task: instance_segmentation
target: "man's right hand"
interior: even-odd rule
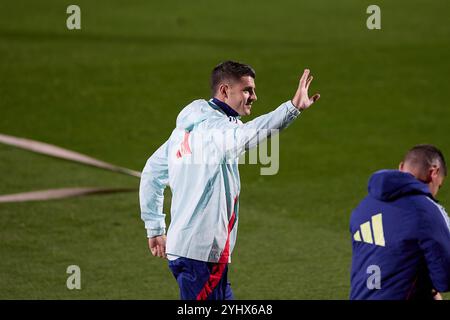
[[[166,235],[160,235],[162,236],[158,236],[151,238],[149,238],[148,241],[149,248],[153,256],[156,256],[162,258],[166,258]]]

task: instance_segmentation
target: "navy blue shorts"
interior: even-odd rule
[[[180,288],[180,299],[185,300],[232,300],[234,299],[230,284],[227,280],[228,264],[226,263],[213,263],[194,260],[181,257],[177,259],[169,262],[169,266]]]

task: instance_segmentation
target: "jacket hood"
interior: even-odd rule
[[[202,122],[208,117],[208,113],[213,110],[206,100],[199,99],[201,100],[196,100],[191,103],[184,108],[179,114],[176,121],[176,128],[191,131],[194,127],[194,126]]]
[[[403,172],[396,170],[381,170],[374,173],[369,180],[368,191],[371,196],[382,201],[391,201],[407,195],[418,194],[426,195],[433,198],[427,185],[415,178],[412,174]]]

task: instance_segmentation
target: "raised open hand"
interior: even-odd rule
[[[316,93],[310,98],[308,95],[308,90],[313,78],[310,74],[310,69],[305,69],[300,79],[299,85],[292,102],[295,107],[300,110],[304,110],[308,108],[315,102],[320,98],[320,94]]]

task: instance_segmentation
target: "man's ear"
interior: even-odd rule
[[[404,162],[402,162],[404,161],[400,162],[399,167],[399,171],[403,171],[404,166]]]
[[[430,169],[429,171],[430,173],[430,177],[433,181],[434,180],[438,178],[440,174],[440,170],[439,166],[437,166],[433,165]]]
[[[229,87],[228,84],[223,84],[225,83],[221,84],[220,83],[219,90],[220,94],[225,98],[228,98],[228,91]]]
[[[436,180],[438,178],[439,174],[439,168],[436,166],[431,166],[426,173],[425,173],[423,178],[422,181],[426,183],[429,183]]]

